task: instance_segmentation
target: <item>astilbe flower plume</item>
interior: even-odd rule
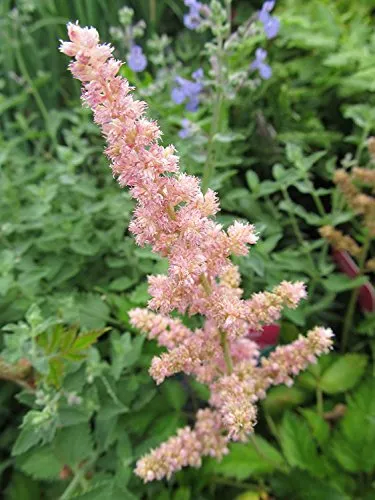
[[[118,74],[122,63],[112,58],[112,48],[108,45],[100,45],[97,31],[93,28],[82,28],[77,24],[68,24],[69,41],[61,44],[61,51],[74,59],[70,65],[71,72],[83,85],[82,100],[93,110],[95,122],[100,126],[108,144],[106,151],[114,175],[122,186],[128,186],[137,203],[130,227],[139,245],[150,245],[154,252],[168,258],[168,274],[149,277],[149,290],[152,298],[148,306],[158,312],[136,309],[130,313],[131,323],[167,348],[167,352],[153,359],[150,373],[159,384],[169,375],[182,371],[208,384],[211,390],[210,409],[198,410],[195,427],[181,429],[178,434],[138,461],[135,472],[146,481],[164,478],[187,465],[199,467],[203,456],[221,457],[228,452],[228,439],[244,440],[253,429],[256,419],[256,400],[264,397],[267,389],[274,384],[291,383],[292,377],[332,346],[332,331],[318,327],[288,346],[280,347],[267,359],[260,360],[258,347],[247,334],[279,319],[284,307],[295,308],[306,295],[304,284],[283,282],[269,291],[254,294],[248,299],[243,299],[238,269],[231,263],[230,255],[247,255],[248,246],[256,243],[257,237],[253,225],[236,222],[225,231],[213,218],[219,209],[218,198],[212,190],[202,193],[198,178],[181,173],[173,146],[162,147],[159,142],[161,134],[157,124],[145,117],[146,103],[133,99],[128,82]],[[180,320],[167,316],[173,310],[205,316],[203,327],[192,332]]]

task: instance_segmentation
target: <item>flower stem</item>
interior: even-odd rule
[[[223,101],[223,97],[221,92],[219,92],[215,101],[214,110],[212,119],[209,139],[208,143],[208,147],[207,156],[203,171],[202,180],[202,192],[205,193],[209,186],[215,170],[215,153],[214,138],[219,130],[219,124]]]
[[[233,373],[233,365],[230,350],[229,344],[227,336],[227,333],[223,331],[220,331],[220,341],[223,352],[226,367],[229,375]]]
[[[60,498],[60,500],[67,500],[74,497],[73,496],[73,495],[76,489],[79,484],[81,485],[83,490],[87,490],[88,484],[85,478],[84,479],[85,469],[81,469],[76,472],[76,473],[74,477]]]
[[[292,211],[288,211],[289,218],[294,232],[297,240],[301,246],[303,248],[308,259],[311,267],[311,272],[309,273],[312,278],[316,279],[315,272],[314,274],[315,265],[311,255],[310,250],[306,247],[306,243],[303,236],[298,224],[296,217]],[[286,188],[283,188],[282,191],[284,198],[287,203],[291,205],[292,201]]]
[[[323,417],[324,410],[323,394],[322,390],[319,385],[318,385],[316,389],[317,411],[319,416]]]
[[[345,353],[347,346],[350,331],[351,331],[358,297],[360,289],[359,286],[352,291],[348,305],[347,310],[344,321],[341,340],[341,352]],[[364,273],[364,269],[368,251],[370,247],[371,241],[370,235],[368,234],[363,245],[361,254],[359,262],[359,275],[357,276],[362,276]]]

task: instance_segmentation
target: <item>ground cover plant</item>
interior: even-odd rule
[[[282,2],[215,1],[115,2],[43,2],[35,1],[2,2],[1,59],[1,254],[0,282],[1,340],[1,492],[6,499],[73,498],[248,499],[373,498],[375,458],[374,360],[375,332],[373,274],[375,134],[373,56],[375,48],[373,6],[368,0],[334,2],[289,0]],[[120,189],[109,174],[104,141],[88,110],[79,104],[79,87],[66,70],[66,57],[58,52],[59,38],[66,39],[66,23],[78,19],[81,25],[96,25],[103,39],[115,46],[114,56],[126,64],[105,63],[100,54],[109,55],[108,48],[95,49],[96,34],[70,26],[73,45],[62,46],[80,61],[72,68],[88,88],[87,98],[112,145],[108,152],[139,204],[135,206],[127,189]],[[315,343],[328,328],[335,332],[334,349],[297,375],[328,343]],[[155,165],[174,170],[178,153],[181,172],[155,175]],[[148,102],[147,117],[135,120],[142,108],[133,98]],[[150,167],[130,169],[130,157],[137,163],[152,160]],[[151,141],[159,134],[155,119],[163,133],[160,147]],[[210,214],[218,210],[215,190],[222,204],[214,222]],[[103,80],[112,88],[108,95],[100,91]],[[145,311],[149,300],[162,312]],[[144,171],[153,176],[145,191]],[[135,89],[125,97],[126,79]],[[192,175],[202,179],[202,196]],[[172,305],[183,315],[169,312]],[[248,254],[243,243],[252,243]]]

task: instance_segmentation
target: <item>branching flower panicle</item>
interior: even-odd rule
[[[70,65],[71,72],[83,84],[82,99],[93,110],[95,122],[100,126],[108,144],[106,151],[114,175],[122,187],[126,185],[137,202],[130,228],[140,246],[150,245],[153,251],[168,259],[168,273],[149,277],[149,290],[152,298],[148,306],[158,312],[135,309],[130,315],[132,323],[168,349],[153,360],[150,372],[158,384],[168,376],[183,371],[208,384],[211,390],[211,409],[198,410],[195,428],[186,427],[155,450],[138,461],[135,472],[146,481],[163,478],[188,465],[199,467],[203,456],[222,457],[227,451],[228,439],[246,440],[256,421],[256,402],[272,384],[292,383],[292,376],[316,360],[316,356],[328,351],[332,343],[332,331],[322,328],[316,328],[290,345],[278,348],[269,358],[260,360],[258,346],[248,338],[248,333],[278,320],[284,307],[295,308],[306,295],[304,283],[283,282],[269,291],[257,293],[243,300],[238,269],[230,262],[231,255],[245,255],[258,238],[253,225],[236,222],[225,231],[213,218],[220,208],[216,194],[210,189],[203,195],[198,178],[180,172],[174,147],[160,145],[161,132],[157,124],[145,117],[146,104],[133,98],[128,81],[118,75],[122,62],[113,59],[110,45],[100,45],[97,31],[93,28],[82,28],[77,24],[68,24],[69,41],[61,44],[61,51],[74,59]],[[203,327],[192,332],[179,321],[167,315],[174,310],[183,313],[202,315],[205,319]]]

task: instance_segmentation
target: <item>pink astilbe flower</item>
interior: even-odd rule
[[[238,268],[230,260],[231,255],[245,255],[258,238],[253,225],[235,222],[225,231],[213,218],[219,209],[218,196],[212,190],[202,193],[198,178],[180,172],[174,147],[160,145],[161,132],[157,124],[145,117],[146,104],[133,98],[128,81],[119,75],[121,62],[114,59],[110,45],[100,45],[97,31],[93,28],[82,28],[77,24],[68,24],[69,42],[61,42],[60,50],[73,59],[69,66],[73,75],[83,83],[82,100],[93,110],[95,122],[100,126],[107,143],[106,154],[110,160],[113,174],[123,188],[127,186],[137,203],[129,228],[140,246],[151,245],[153,251],[168,259],[168,273],[149,277],[150,308],[159,313],[136,309],[130,312],[131,323],[168,350],[152,361],[150,372],[157,383],[180,371],[194,376],[211,389],[210,409],[198,410],[195,428],[185,427],[167,441],[137,462],[136,473],[145,481],[168,477],[185,466],[199,467],[203,456],[220,458],[227,452],[227,440],[246,440],[256,421],[256,401],[263,397],[270,386],[283,383],[290,385],[293,376],[315,361],[317,356],[329,350],[332,344],[332,331],[317,327],[290,345],[277,348],[269,357],[260,359],[259,347],[248,337],[248,331],[258,331],[280,319],[284,307],[295,308],[306,295],[304,283],[283,282],[269,291],[255,293],[248,299],[243,299]],[[204,327],[191,331],[180,320],[167,315],[174,310],[182,313],[199,314],[205,317]]]
[[[154,313],[145,309],[136,308],[130,311],[129,314],[132,325],[147,334],[149,339],[156,339],[159,345],[167,348],[172,349],[181,344],[185,339],[189,338],[192,334],[191,330],[186,327],[179,318],[173,318]]]
[[[193,430],[188,426],[178,431],[177,436],[171,437],[158,448],[152,451],[137,462],[135,473],[147,482],[155,479],[170,478],[173,473],[180,470],[185,466],[200,467],[202,456],[209,456],[219,458],[228,453],[227,443],[227,439],[223,434],[220,419],[215,413],[207,409],[197,411],[196,423]]]

